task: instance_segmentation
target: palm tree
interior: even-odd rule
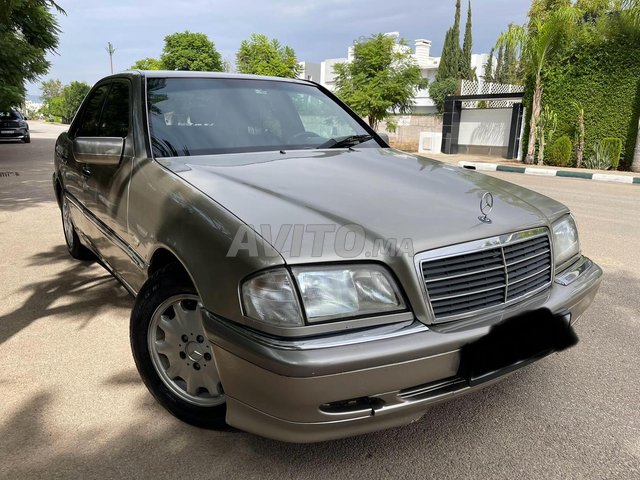
[[[626,14],[629,18],[633,27],[640,30],[640,0],[623,0],[623,7]],[[634,154],[630,169],[634,172],[640,172],[640,119],[639,122],[639,126]]]
[[[546,15],[543,20],[539,19],[533,19],[528,28],[524,26],[514,26],[499,36],[497,47],[504,45],[517,51],[525,71],[535,77],[535,82],[529,127],[529,141],[525,163],[533,164],[536,149],[537,127],[541,112],[543,87],[542,72],[550,58],[565,45],[565,40],[569,38],[578,21],[578,14],[576,9],[571,6],[559,8]]]
[[[639,125],[636,142],[635,150],[634,155],[630,169],[634,172],[640,172],[640,122],[639,120]]]

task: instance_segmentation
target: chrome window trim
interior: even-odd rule
[[[419,253],[414,256],[414,266],[418,277],[423,298],[429,317],[430,323],[435,324],[446,323],[500,310],[511,305],[521,302],[536,295],[549,288],[553,283],[555,271],[555,261],[552,236],[548,227],[539,227],[529,229],[449,246],[442,247]],[[460,314],[452,315],[436,319],[431,303],[422,269],[422,264],[427,261],[445,258],[451,258],[471,253],[497,248],[501,248],[537,238],[547,236],[549,240],[550,250],[551,270],[550,281],[544,285],[522,296],[506,301],[507,289],[505,289],[505,301],[500,304]],[[507,265],[502,251],[506,279],[508,284]]]

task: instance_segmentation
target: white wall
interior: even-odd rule
[[[321,74],[321,67],[320,63],[300,62],[301,70],[298,78],[306,80],[310,80],[318,83],[322,81]]]
[[[500,146],[507,147],[509,142],[509,137],[512,113],[512,108],[504,108],[500,109],[462,109],[458,143],[462,145],[485,146]]]
[[[335,88],[335,78],[336,76],[334,70],[335,65],[339,63],[343,63],[347,62],[347,58],[338,58],[336,59],[328,59],[322,62],[321,63],[321,76],[320,83],[329,89],[333,91]]]

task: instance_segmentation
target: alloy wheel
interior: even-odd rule
[[[63,229],[66,243],[70,248],[73,246],[74,238],[73,239],[74,231],[74,227],[71,218],[70,210],[68,201],[63,195],[62,203],[62,207]]]
[[[213,347],[207,339],[202,325],[201,314],[202,306],[197,295],[184,294],[171,297],[163,302],[155,311],[149,325],[148,336],[148,346],[152,362],[156,371],[163,382],[176,396],[189,403],[200,406],[209,407],[219,405],[226,401],[213,355]]]

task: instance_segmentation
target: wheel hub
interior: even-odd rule
[[[203,344],[196,342],[189,342],[186,346],[184,351],[185,351],[187,357],[193,361],[198,362],[203,359],[206,352],[206,348]]]

